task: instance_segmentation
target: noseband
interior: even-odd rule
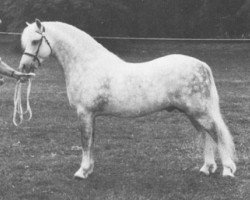
[[[28,52],[24,52],[23,55],[25,55],[29,56],[33,58],[33,61],[37,61],[38,63],[39,68],[41,65],[41,63],[38,57],[39,52],[43,39],[44,39],[46,43],[47,43],[49,47],[51,52],[50,54],[52,53],[52,49],[50,44],[48,40],[43,33],[36,31],[36,32],[42,36],[40,40],[39,41],[38,48],[35,54],[29,53]]]

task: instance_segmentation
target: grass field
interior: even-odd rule
[[[34,115],[32,120],[16,127],[12,124],[14,81],[9,79],[0,89],[0,200],[15,200],[19,199],[40,200],[76,200],[81,199],[100,200],[145,199],[208,200],[212,199],[245,200],[250,199],[250,79],[250,43],[219,43],[155,42],[118,42],[112,41],[103,44],[126,60],[136,62],[145,61],[171,53],[181,53],[196,57],[208,63],[212,68],[221,100],[222,112],[235,140],[239,160],[235,179],[221,177],[221,165],[215,174],[207,177],[198,172],[203,163],[201,138],[183,114],[176,112],[169,113],[161,112],[145,117],[134,119],[122,119],[110,117],[97,117],[94,152],[95,156],[95,166],[94,173],[86,180],[74,180],[73,175],[79,166],[82,152],[75,146],[80,146],[80,134],[77,128],[77,119],[75,111],[70,107],[67,98],[63,73],[57,62],[53,58],[46,62],[37,73],[37,77],[33,82],[31,97],[31,105]],[[13,52],[10,45],[2,43],[0,47],[0,57],[11,66],[17,66],[21,55]]]

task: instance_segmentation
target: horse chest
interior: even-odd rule
[[[70,104],[78,109],[79,107],[92,111],[96,111],[103,110],[106,105],[108,104],[110,91],[109,93],[109,81],[105,79],[103,80],[94,79],[90,80],[85,79],[74,83],[74,84],[69,85],[67,89],[68,99],[69,97]]]

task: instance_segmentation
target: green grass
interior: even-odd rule
[[[80,134],[77,128],[77,119],[75,111],[70,107],[67,99],[63,72],[55,60],[51,59],[44,63],[33,82],[31,97],[31,105],[34,116],[30,122],[26,122],[19,127],[15,127],[12,123],[14,84],[13,80],[7,79],[7,83],[0,90],[0,199],[14,200],[18,199],[41,200],[52,200],[105,199],[109,200],[124,199],[174,199],[178,200],[187,199],[193,200],[228,199],[240,199],[245,200],[250,198],[250,163],[249,159],[250,135],[250,68],[249,43],[206,43],[142,42],[115,42],[109,43],[105,42],[108,48],[120,55],[124,60],[136,62],[145,61],[171,53],[181,53],[196,57],[208,63],[212,68],[220,96],[222,112],[235,140],[239,160],[235,179],[221,177],[221,164],[215,174],[207,177],[198,173],[203,162],[200,136],[183,114],[176,112],[171,113],[161,112],[145,117],[134,119],[122,119],[110,117],[98,117],[96,125],[95,144],[94,148],[95,160],[94,173],[86,180],[74,180],[73,175],[78,168],[81,158],[81,151],[74,150],[73,146],[80,146]],[[1,44],[0,57],[11,66],[17,66],[21,55],[12,52],[10,46]]]

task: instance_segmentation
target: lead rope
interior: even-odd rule
[[[31,88],[31,79],[29,79],[28,82],[27,90],[26,101],[26,109],[23,113],[22,103],[21,99],[22,84],[20,80],[18,80],[15,87],[14,100],[14,105],[13,122],[16,127],[22,123],[24,114],[28,113],[29,115],[28,119],[29,121],[32,117],[32,112],[29,101]],[[19,122],[17,119],[17,113],[19,116]]]
[[[26,110],[24,114],[28,113],[29,114],[28,121],[32,118],[32,111],[30,105],[29,98],[30,100],[31,85],[31,79],[29,79],[28,84],[27,90],[26,101]]]

